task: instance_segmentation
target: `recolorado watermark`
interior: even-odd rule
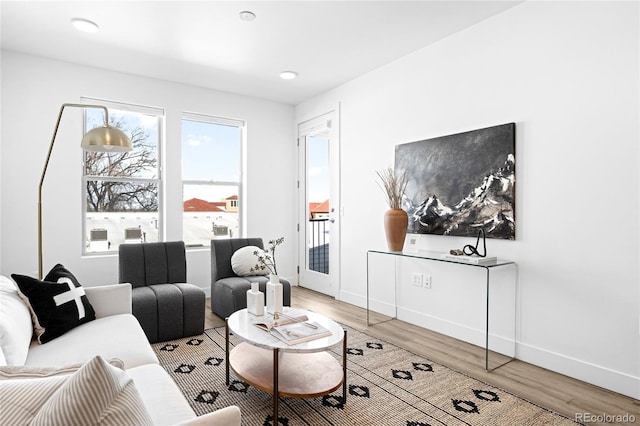
[[[627,413],[625,414],[606,414],[608,413],[596,414],[590,413],[584,412],[586,413],[575,413],[574,421],[578,422],[587,423],[615,423],[620,424],[627,423],[631,424],[636,422],[636,417],[632,414]]]

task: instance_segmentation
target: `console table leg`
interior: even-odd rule
[[[489,311],[490,303],[489,305],[490,293],[489,295],[490,289],[490,272],[489,268],[485,268],[486,270],[486,318],[485,341],[485,371],[489,371]]]
[[[343,343],[343,403],[346,404],[347,396],[347,331],[345,328],[344,332]]]
[[[228,318],[226,318],[225,321],[225,354],[226,358],[225,362],[226,366],[226,385],[228,386],[230,382],[229,365],[229,333]]]
[[[278,361],[279,349],[274,347],[273,352],[273,419],[272,426],[278,426],[278,407],[279,401],[278,378]]]

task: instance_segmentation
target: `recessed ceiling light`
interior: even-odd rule
[[[295,79],[298,75],[296,72],[292,71],[284,71],[280,73],[280,77],[283,79],[288,80]]]
[[[99,28],[97,24],[89,20],[81,18],[72,18],[71,21],[72,24],[77,30],[85,32],[97,32]]]
[[[240,19],[244,21],[249,22],[255,20],[256,16],[253,12],[249,11],[241,11],[239,14]]]

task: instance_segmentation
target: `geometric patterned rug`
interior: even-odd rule
[[[375,338],[344,325],[347,332],[347,402],[342,401],[342,387],[331,395],[311,399],[291,398],[280,398],[278,424],[285,426],[306,425],[350,425],[447,426],[469,425],[522,426],[555,425],[577,425],[574,421],[493,386],[438,364],[384,341]],[[247,385],[230,372],[230,386],[225,385],[225,334],[224,327],[205,330],[202,335],[153,344],[153,348],[164,368],[177,384],[195,412],[200,415],[231,405],[237,405],[241,409],[243,425],[272,425],[272,399],[271,395]],[[342,344],[330,351],[337,359],[342,360]],[[232,346],[240,342],[234,336],[230,336]]]

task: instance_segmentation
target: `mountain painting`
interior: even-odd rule
[[[408,233],[431,234],[476,237],[479,229],[483,229],[487,238],[515,240],[515,122],[477,130],[397,145],[395,149],[395,172],[399,175],[407,172],[408,182],[402,206],[409,216]]]

